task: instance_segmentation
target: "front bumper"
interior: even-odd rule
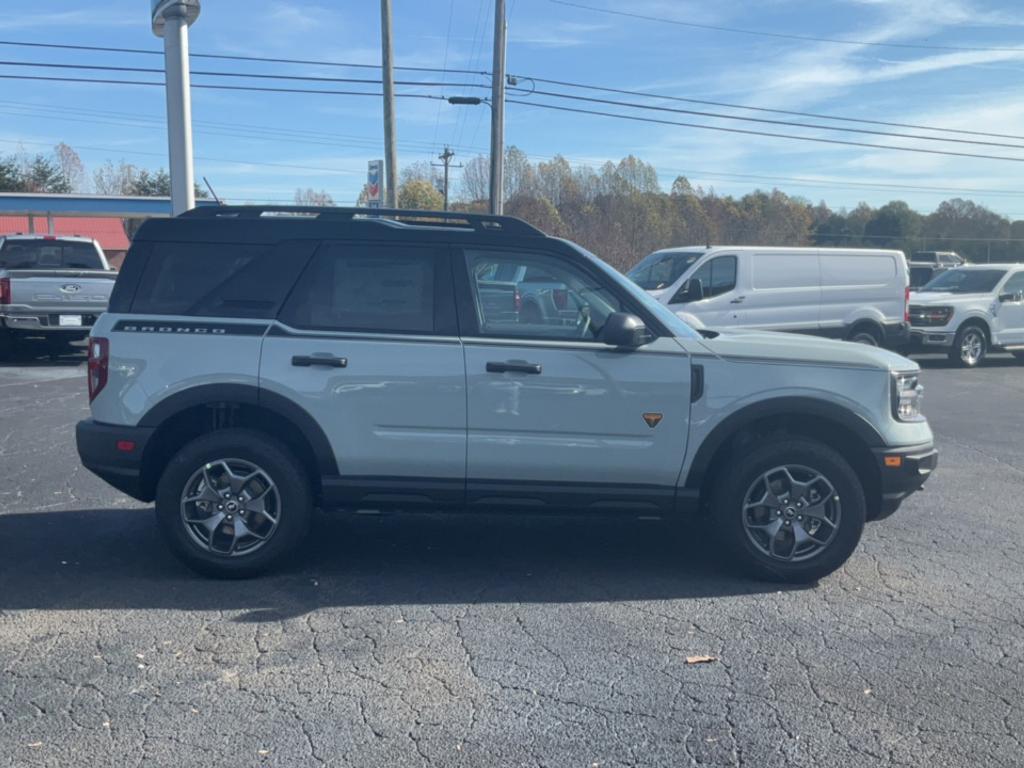
[[[897,448],[880,448],[874,449],[876,461],[879,468],[881,480],[882,508],[883,512],[891,512],[908,496],[921,488],[938,465],[938,453],[931,442],[920,445]]]
[[[152,493],[143,482],[143,457],[146,445],[155,429],[149,428],[102,424],[89,419],[78,422],[76,429],[76,439],[77,449],[83,466],[115,488],[141,501],[152,501]]]
[[[955,332],[943,330],[943,328],[911,327],[909,335],[910,344],[912,348],[923,349],[931,347],[948,348],[952,346],[955,338]]]

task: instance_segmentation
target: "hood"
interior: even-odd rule
[[[932,304],[946,304],[965,300],[976,301],[979,297],[984,298],[992,296],[991,292],[963,293],[941,292],[923,292],[911,291],[908,303],[925,305]]]
[[[717,356],[729,359],[741,360],[745,358],[772,362],[817,365],[833,365],[886,370],[914,371],[919,367],[916,363],[894,352],[880,348],[852,342],[827,339],[803,334],[737,330],[720,331],[714,338],[705,338],[700,341],[706,349]]]

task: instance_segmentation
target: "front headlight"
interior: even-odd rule
[[[919,372],[893,372],[892,377],[892,406],[894,418],[900,421],[917,421],[922,419],[921,407],[923,398],[923,388],[919,382]]]

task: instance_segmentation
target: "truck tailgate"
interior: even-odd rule
[[[84,270],[6,270],[1,274],[10,279],[11,293],[10,305],[28,307],[34,310],[50,310],[61,311],[80,309],[101,312],[105,310],[117,276],[116,271]]]

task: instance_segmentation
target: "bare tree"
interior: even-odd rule
[[[108,161],[94,171],[93,178],[94,187],[97,193],[107,195],[127,195],[131,194],[139,175],[139,169],[135,166],[122,160],[116,167],[112,161]]]
[[[80,157],[74,149],[62,141],[54,148],[54,154],[61,174],[70,190],[76,192],[85,191],[85,169]]]
[[[479,155],[466,162],[461,175],[461,197],[468,202],[486,201],[489,196],[489,159],[485,156]]]
[[[333,206],[334,202],[332,196],[325,190],[317,191],[311,188],[301,189],[296,190],[294,197],[295,204],[305,206]]]

